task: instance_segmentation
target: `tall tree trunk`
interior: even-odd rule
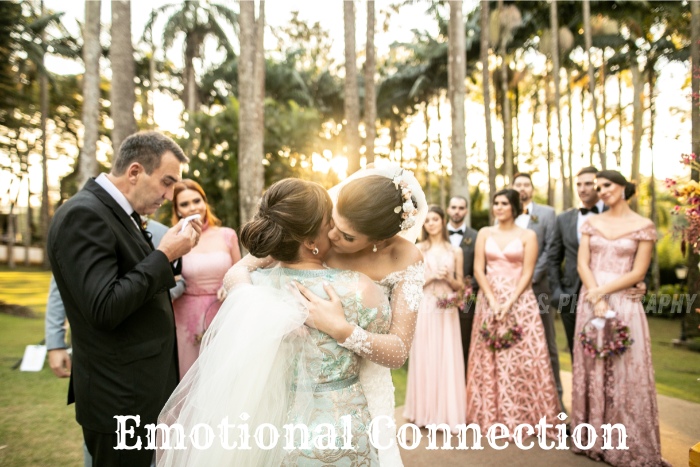
[[[492,131],[490,96],[489,54],[489,49],[488,34],[482,33],[480,39],[480,59],[482,66],[482,79],[484,106],[484,112],[488,161],[489,198],[490,200],[497,191],[496,182],[496,177],[497,173],[495,149],[493,140]],[[480,1],[481,9],[481,31],[489,31],[489,1]],[[493,224],[493,211],[489,208],[489,225]]]
[[[651,62],[648,67],[649,99],[650,125],[649,138],[649,142],[651,158],[651,175],[649,184],[650,206],[650,218],[654,224],[658,226],[659,222],[657,206],[656,189],[655,169],[654,164],[654,140],[655,118],[654,91],[655,83],[654,68]],[[652,266],[652,275],[651,273],[652,284],[651,289],[655,292],[659,290],[660,282],[660,271],[658,253],[658,243],[654,242],[654,247],[651,268]]]
[[[554,91],[555,108],[557,124],[557,133],[558,147],[560,159],[560,172],[562,187],[562,198],[564,210],[570,208],[572,204],[570,196],[570,190],[567,183],[566,172],[566,160],[562,138],[561,100],[560,83],[560,66],[559,59],[560,55],[559,46],[559,31],[557,5],[556,0],[551,0],[550,5],[550,19],[552,34],[552,64],[553,68],[552,72]]]
[[[622,101],[622,93],[623,89],[622,82],[622,70],[620,70],[617,77],[618,85],[618,101],[619,123],[619,144],[618,151],[616,155],[616,160],[618,169],[621,165],[621,158],[623,147],[623,139],[624,117]]]
[[[198,93],[195,69],[194,60],[199,57],[200,39],[198,35],[194,34],[188,34],[185,39],[186,43],[185,58],[184,81],[184,102],[186,111],[191,115],[196,112],[199,106],[198,97]]]
[[[112,141],[114,155],[118,154],[119,148],[124,139],[137,131],[137,127],[134,115],[135,93],[135,66],[131,33],[131,5],[130,0],[112,0],[112,16],[110,58],[112,71],[111,104],[111,113],[113,122]]]
[[[375,4],[374,0],[367,0],[367,23],[366,46],[366,58],[364,70],[365,78],[365,99],[364,106],[366,139],[365,144],[366,151],[365,152],[367,165],[374,161],[374,150],[376,135],[376,103],[375,76],[376,65],[374,37],[375,33]]]
[[[640,168],[641,148],[643,132],[643,113],[644,111],[642,103],[644,88],[644,82],[642,74],[637,63],[633,62],[630,68],[633,84],[633,142],[631,172],[631,179],[638,183],[640,179]],[[631,200],[630,205],[634,211],[638,211],[638,198],[636,197]]]
[[[573,105],[571,79],[569,71],[565,68],[566,73],[567,87],[568,123],[569,128],[568,143],[568,159],[569,181],[569,191],[573,206],[574,194],[574,187],[573,156]]]
[[[505,182],[507,186],[512,183],[514,174],[513,159],[512,124],[510,108],[510,100],[508,94],[508,65],[506,57],[506,41],[503,36],[503,32],[499,33],[500,41],[499,53],[502,61],[500,70],[501,74],[501,81],[502,113],[504,136],[504,145],[503,143],[504,153]],[[499,17],[503,11],[503,0],[498,0]]]
[[[259,121],[258,112],[263,112],[258,107],[256,100],[260,93],[259,86],[256,81],[256,42],[259,37],[256,33],[255,2],[244,0],[240,0],[239,28],[240,52],[238,72],[239,88],[238,92],[240,104],[239,109],[239,168],[238,166],[240,219],[241,225],[252,218],[256,210],[259,199],[262,193],[262,182],[263,177],[262,156],[259,148],[261,143],[255,140],[259,135]]]
[[[698,96],[700,92],[700,76],[698,72],[700,65],[700,3],[693,1],[691,5],[691,71],[691,88],[693,96]],[[689,291],[697,291],[700,285],[700,271],[698,267],[700,256],[694,252],[690,247],[687,262],[689,270],[687,286]],[[698,109],[699,103],[697,99],[693,99],[691,110],[692,126],[692,152],[700,155],[700,113]],[[691,311],[683,317],[681,325],[681,340],[685,340],[689,337],[698,335],[698,327],[700,320],[700,315]],[[700,307],[700,299],[696,295],[693,303],[689,305],[688,309],[695,310]],[[691,172],[691,180],[700,181],[700,172],[694,169]]]
[[[444,211],[446,207],[444,179],[445,177],[445,168],[443,162],[442,135],[439,135],[437,140],[438,144],[438,161],[440,165],[439,186],[439,204]],[[438,123],[441,127],[442,118],[441,117],[441,104],[442,96],[440,93],[437,100],[437,113]]]
[[[155,79],[156,81],[156,48],[155,44],[151,39],[151,52],[149,60],[149,92],[147,101],[148,103],[148,113],[147,117],[148,127],[152,129],[155,128],[155,97],[157,89]]]
[[[601,77],[601,96],[602,94],[601,103],[602,108],[601,111],[602,129],[603,137],[603,149],[602,153],[607,153],[608,136],[607,133],[607,114],[606,91],[606,71],[605,48],[601,49],[602,60],[602,64],[600,73]],[[607,170],[607,158],[601,158],[601,166],[602,170]]]
[[[348,175],[360,169],[360,148],[361,144],[359,132],[360,109],[355,46],[355,13],[354,0],[343,1],[344,11],[344,27],[345,61],[344,99],[346,151],[348,162]]]
[[[264,185],[264,167],[262,163],[265,156],[264,152],[265,114],[265,74],[266,70],[265,59],[264,37],[265,25],[265,0],[259,0],[258,5],[258,17],[255,23],[255,35],[254,78],[253,90],[254,104],[254,124],[251,145],[251,152],[256,160],[255,171],[250,174],[252,178],[253,190],[258,196],[262,196]]]
[[[50,265],[46,248],[48,236],[49,218],[49,198],[47,156],[47,134],[46,132],[49,107],[48,78],[44,72],[39,74],[40,83],[41,123],[40,121],[42,136],[42,188],[40,218],[40,232],[43,246],[42,265],[43,269],[49,269]],[[46,43],[46,34],[45,29],[42,32],[42,43]],[[43,17],[45,13],[43,0],[41,1],[41,13]],[[26,252],[27,266],[29,262],[29,251],[27,248]],[[27,224],[31,227],[31,215]],[[44,64],[44,57],[42,53],[42,69]],[[30,205],[28,202],[28,214],[30,211]]]
[[[425,181],[424,185],[427,192],[426,196],[429,203],[433,204],[432,193],[431,179],[429,170],[430,162],[430,117],[428,111],[430,101],[429,99],[424,102],[423,112],[425,123],[425,139],[424,143],[425,147],[424,171],[425,177]],[[420,167],[419,163],[418,167]]]
[[[605,167],[605,158],[604,149],[601,143],[600,136],[600,131],[599,120],[595,95],[595,83],[594,70],[591,56],[592,42],[590,16],[590,0],[583,0],[584,39],[587,57],[587,64],[589,84],[589,91],[591,95],[591,106],[595,123],[595,139],[597,144],[601,163],[601,167]]]
[[[553,183],[557,183],[553,180],[551,167],[552,165],[551,136],[552,133],[551,128],[551,91],[549,80],[545,79],[547,83],[545,92],[546,94],[545,98],[547,135],[546,139],[547,163],[547,204],[550,206],[554,206],[554,190]]]
[[[464,196],[469,201],[470,197],[467,176],[466,139],[465,128],[465,109],[466,47],[465,31],[463,13],[463,1],[449,1],[450,13],[448,27],[448,92],[450,99],[452,129],[451,134],[451,151],[452,173],[450,181],[450,196]],[[470,216],[466,218],[467,225],[471,225]]]
[[[24,261],[25,266],[30,266],[30,252],[32,233],[33,231],[32,218],[31,197],[30,182],[27,177],[27,193],[26,202],[27,204],[25,224],[26,232],[22,236],[25,256]]]
[[[83,104],[82,119],[84,127],[84,138],[80,154],[79,169],[79,187],[83,186],[88,179],[99,174],[99,166],[96,158],[97,142],[99,136],[100,78],[99,61],[101,54],[101,47],[99,39],[101,26],[100,19],[101,1],[85,0],[85,20],[83,28],[83,59],[85,66],[85,72],[83,78]]]

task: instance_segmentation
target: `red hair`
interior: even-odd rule
[[[201,221],[211,226],[220,226],[221,222],[214,214],[209,204],[208,205],[206,194],[200,185],[195,181],[191,179],[184,179],[175,185],[172,204],[172,216],[171,221],[174,226],[180,219],[177,212],[177,198],[180,193],[186,190],[192,190],[197,192],[201,195],[206,207],[205,219]]]

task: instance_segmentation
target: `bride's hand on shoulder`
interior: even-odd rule
[[[319,297],[309,289],[297,282],[292,283],[300,293],[298,298],[307,309],[309,314],[305,324],[329,335],[341,343],[352,333],[354,326],[347,322],[340,298],[330,284],[324,282],[324,289],[329,297],[329,301]]]

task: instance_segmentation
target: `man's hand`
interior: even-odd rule
[[[189,221],[185,227],[184,231],[180,232],[185,221],[183,220],[168,230],[163,237],[157,249],[163,252],[167,257],[170,262],[185,255],[197,245],[202,229],[202,225],[200,219]]]
[[[642,282],[638,282],[635,286],[628,289],[625,292],[626,297],[631,300],[641,300],[645,295],[647,291],[646,283]]]
[[[48,351],[48,359],[50,368],[57,377],[62,378],[70,377],[72,363],[69,355],[66,349],[58,348],[60,349],[53,349]]]

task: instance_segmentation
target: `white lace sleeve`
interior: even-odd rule
[[[229,292],[236,286],[243,284],[251,284],[250,272],[254,271],[259,268],[263,268],[272,267],[278,263],[272,257],[258,258],[248,254],[229,269],[224,277],[223,284],[227,292]]]
[[[340,345],[371,361],[390,368],[400,368],[405,362],[409,354],[415,330],[418,310],[423,296],[424,274],[424,264],[422,261],[409,267],[405,270],[393,273],[386,277],[381,284],[389,289],[392,314],[391,325],[388,334],[378,334],[368,332],[357,326],[349,337]],[[365,293],[363,299],[368,298],[369,294]],[[365,302],[365,306],[371,305]]]

